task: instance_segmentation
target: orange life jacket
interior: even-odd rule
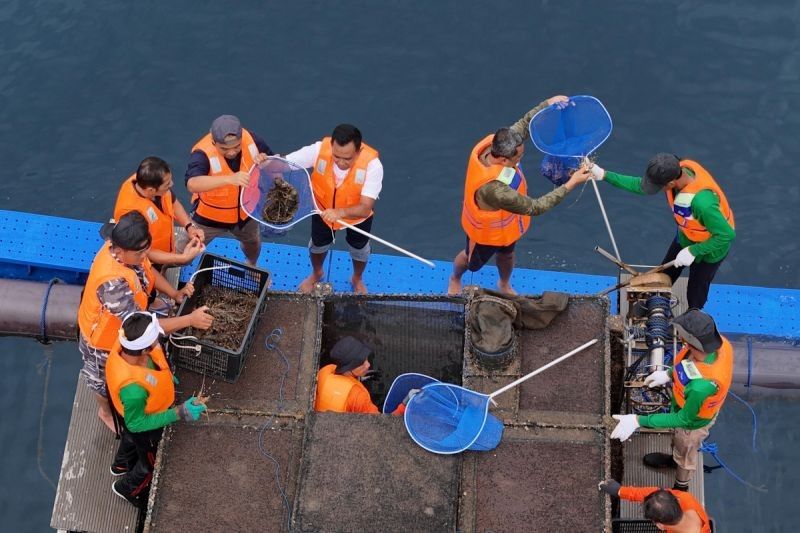
[[[357,379],[351,376],[340,375],[335,373],[336,365],[330,364],[321,368],[318,373],[317,380],[317,390],[314,408],[317,412],[329,411],[342,413],[347,412],[346,407],[349,393],[353,387],[361,384]]]
[[[149,259],[145,258],[142,265],[148,282],[146,290],[141,284],[135,271],[117,261],[112,255],[110,250],[111,242],[106,242],[97,254],[92,264],[84,289],[78,312],[78,323],[81,334],[92,347],[109,352],[118,338],[118,331],[121,326],[121,319],[111,313],[97,297],[97,289],[108,280],[124,278],[133,292],[134,300],[139,310],[146,310],[149,294],[154,288],[155,277]]]
[[[109,354],[106,364],[106,378],[109,394],[116,411],[124,417],[124,407],[119,395],[123,387],[132,384],[137,384],[146,390],[148,394],[145,410],[145,414],[159,413],[165,411],[174,403],[175,395],[173,377],[162,348],[158,346],[148,355],[158,369],[152,369],[147,367],[129,364],[120,354],[121,348],[118,340]]]
[[[701,521],[701,526],[700,533],[710,533],[710,519],[702,506],[691,493],[673,489],[666,489],[678,499],[679,506],[683,512],[693,511],[697,514]],[[638,502],[642,502],[651,494],[659,490],[659,487],[645,487],[621,486],[619,492],[619,497],[625,500]],[[666,531],[674,531],[668,525]]]
[[[682,160],[679,165],[683,168],[687,168],[693,172],[695,177],[691,183],[682,189],[675,195],[671,187],[665,190],[668,203],[680,230],[688,239],[694,242],[702,242],[710,238],[710,234],[706,228],[692,216],[691,203],[695,195],[702,190],[712,190],[719,199],[721,213],[731,226],[735,228],[734,216],[724,193],[708,171],[703,168],[699,163],[689,160]]]
[[[225,185],[215,189],[199,193],[193,194],[192,202],[197,204],[195,210],[197,214],[207,219],[222,223],[233,224],[247,219],[248,215],[240,206],[240,187],[233,185]],[[210,133],[201,138],[193,147],[192,151],[202,151],[208,158],[210,167],[208,176],[228,176],[235,173],[213,143],[212,137]],[[248,172],[254,163],[254,159],[259,154],[258,149],[252,136],[246,129],[242,129],[240,171]]]
[[[705,399],[697,416],[704,419],[710,419],[714,417],[723,404],[732,381],[733,373],[734,355],[732,345],[724,336],[722,346],[716,351],[716,358],[712,364],[688,360],[686,357],[689,351],[688,346],[680,351],[675,359],[673,370],[673,395],[678,406],[682,408],[685,404],[685,387],[693,379],[701,378],[714,382],[717,387],[717,392]],[[698,371],[701,376],[696,376]]]
[[[332,141],[330,137],[324,137],[321,143],[320,151],[311,174],[311,182],[315,200],[320,211],[331,208],[345,208],[360,204],[361,194],[366,178],[366,171],[368,164],[379,156],[378,151],[362,142],[359,154],[339,187],[336,187],[336,180],[333,169],[334,165],[332,150]],[[347,222],[355,225],[372,215],[372,210],[365,218],[354,220],[348,219]],[[335,223],[326,223],[334,230],[342,229],[342,225]]]
[[[479,188],[496,179],[501,181],[523,195],[527,195],[527,186],[525,177],[518,165],[513,168],[497,165],[485,166],[479,157],[491,145],[494,135],[490,134],[479,142],[471,152],[467,170],[461,221],[464,231],[472,242],[485,245],[498,246],[507,246],[519,240],[529,228],[531,216],[513,214],[504,210],[483,210],[476,204],[475,195]]]
[[[122,184],[116,201],[113,218],[118,221],[124,215],[132,211],[139,211],[149,223],[149,231],[152,238],[152,248],[165,252],[174,252],[173,228],[174,216],[173,194],[170,190],[161,197],[161,209],[151,200],[140,195],[134,187],[135,173]]]

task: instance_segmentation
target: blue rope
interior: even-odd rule
[[[719,464],[727,472],[735,479],[744,485],[760,492],[767,492],[766,487],[753,485],[743,479],[724,463],[718,454],[718,447],[716,443],[713,443],[704,441],[701,445],[700,451],[710,454]]]
[[[756,442],[757,432],[757,416],[754,410],[750,404],[733,392],[734,391],[729,390],[728,393],[745,405],[750,411],[752,415],[753,424],[752,443],[752,449],[754,453],[757,452]]]
[[[45,291],[40,312],[40,334],[37,340],[44,345],[50,344],[50,341],[47,336],[46,329],[46,312],[50,293],[53,286],[58,283],[64,283],[60,278],[52,278],[49,283]]]
[[[751,386],[752,366],[752,339],[749,335],[747,338],[747,350],[748,360],[747,358],[748,366],[747,378],[746,382],[745,387],[749,388]]]
[[[258,446],[261,454],[275,465],[275,483],[285,507],[287,515],[286,523],[287,531],[291,531],[291,511],[287,496],[281,484],[280,463],[271,455],[266,450],[264,443],[265,432],[275,418],[275,414],[268,419],[259,432],[258,439]],[[280,379],[278,407],[278,410],[282,409],[284,400],[284,384],[290,368],[290,364],[288,359],[278,345],[284,332],[283,328],[277,327],[265,338],[265,348],[271,351],[277,352],[281,357],[285,365],[285,369]]]

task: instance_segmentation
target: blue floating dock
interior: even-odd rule
[[[85,281],[91,263],[102,242],[99,233],[100,223],[4,210],[0,210],[0,277],[44,281],[57,277],[68,283],[81,284]],[[714,316],[722,332],[770,336],[795,340],[800,339],[800,290],[719,284],[713,284],[705,310]],[[450,261],[435,261],[435,270],[404,256],[373,254],[363,279],[371,293],[404,294],[443,294],[453,265]],[[545,291],[560,291],[572,294],[594,294],[617,283],[617,277],[518,268],[514,271],[513,284],[521,294],[539,294]],[[295,290],[310,271],[307,248],[298,246],[264,242],[258,264],[271,272],[274,290]],[[348,253],[340,250],[332,252],[329,280],[337,292],[350,292],[351,262]],[[235,240],[220,238],[211,243],[207,251],[241,260],[245,259]],[[474,274],[467,272],[464,277],[464,283],[494,288],[497,278],[496,268],[491,267]],[[187,281],[197,262],[183,269],[182,279]],[[617,309],[616,292],[612,297],[612,309]]]

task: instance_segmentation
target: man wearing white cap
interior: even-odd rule
[[[644,464],[653,468],[676,468],[676,474],[673,489],[687,491],[691,477],[697,466],[698,450],[715,422],[717,415],[725,400],[732,381],[734,354],[732,346],[728,340],[720,335],[711,316],[697,309],[692,309],[672,320],[684,348],[676,355],[672,369],[655,371],[645,379],[645,384],[650,388],[671,384],[673,395],[669,413],[661,413],[643,416],[634,414],[613,415],[619,422],[610,436],[625,442],[638,427],[661,428],[673,428],[672,453],[649,453],[643,457]]]
[[[110,352],[106,365],[106,376],[109,394],[121,438],[120,444],[111,468],[111,475],[121,477],[112,484],[112,492],[139,507],[145,506],[157,449],[164,427],[179,420],[196,421],[206,409],[206,405],[193,396],[179,406],[172,407],[175,397],[175,380],[159,342],[159,336],[165,334],[155,315],[147,312],[134,312],[126,317],[119,332],[118,342]]]

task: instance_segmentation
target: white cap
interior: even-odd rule
[[[142,350],[151,347],[158,339],[160,335],[165,335],[164,331],[159,324],[157,317],[154,313],[142,312],[137,311],[128,315],[123,319],[123,323],[129,318],[134,315],[139,314],[145,315],[151,317],[151,322],[141,336],[136,339],[126,339],[123,328],[119,328],[119,340],[121,345],[128,350]]]

